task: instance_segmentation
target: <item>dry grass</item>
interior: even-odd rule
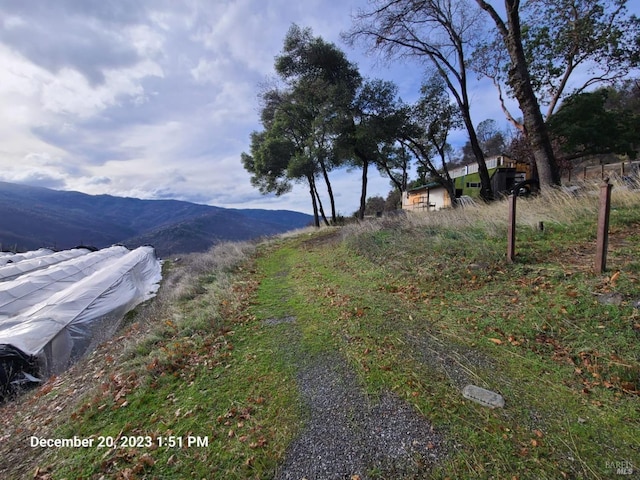
[[[203,276],[214,275],[218,278],[228,277],[233,269],[252,254],[255,249],[255,244],[248,242],[228,242],[217,244],[205,253],[196,253],[187,255],[177,260],[174,265],[170,265],[168,273],[163,281],[163,285],[156,301],[161,303],[165,301],[169,302],[191,298],[198,293],[200,281]]]
[[[105,378],[118,378],[144,371],[146,355],[155,348],[156,342],[167,342],[174,336],[190,329],[188,324],[194,320],[180,315],[181,303],[193,299],[203,288],[203,283],[208,282],[208,288],[214,288],[228,297],[235,296],[231,289],[231,276],[255,251],[255,243],[219,243],[205,253],[188,255],[175,262],[165,264],[162,284],[155,298],[138,307],[128,315],[116,336],[104,342],[59,377],[52,377],[39,389],[26,392],[15,399],[0,406],[0,417],[3,427],[0,437],[0,478],[21,478],[26,471],[34,471],[37,464],[56,452],[50,449],[29,449],[27,436],[54,437],[56,428],[70,422],[69,418],[87,398],[91,397]],[[45,476],[34,474],[32,478],[50,478]]]
[[[368,232],[370,233],[389,228],[412,229],[451,229],[461,232],[480,228],[489,236],[502,236],[507,229],[509,204],[506,198],[490,204],[478,204],[455,209],[446,209],[436,212],[409,212],[404,216],[390,217],[346,225],[342,230],[342,237],[346,238]],[[542,194],[532,198],[519,198],[517,202],[517,224],[537,229],[540,221],[546,224],[570,224],[578,218],[597,215],[600,183],[595,182],[575,183],[571,188],[546,189]],[[618,177],[612,177],[612,206],[626,207],[639,204],[640,184],[626,182]]]

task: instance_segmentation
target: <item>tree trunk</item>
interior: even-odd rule
[[[361,190],[360,205],[358,213],[358,217],[360,220],[364,219],[365,212],[366,206],[367,184],[368,180],[368,169],[369,163],[365,155],[363,155],[361,151],[356,148],[354,152],[361,162],[362,166],[362,177]]]
[[[480,145],[470,112],[470,104],[467,87],[464,51],[461,43],[456,48],[458,57],[458,61],[461,66],[460,70],[456,76],[458,79],[460,90],[458,91],[437,59],[431,54],[431,59],[436,65],[443,79],[456,100],[466,129],[469,135],[469,139],[470,145],[478,166],[478,171],[481,183],[480,197],[487,202],[494,199],[493,191],[491,185],[491,181],[486,164],[484,153]]]
[[[317,190],[315,179],[314,180],[312,176],[312,188],[315,195],[315,198],[317,202],[318,208],[320,212],[320,217],[321,215],[322,219],[326,226],[329,226],[330,224],[326,217],[321,199]]]
[[[560,184],[560,174],[542,114],[532,85],[522,42],[518,0],[505,0],[508,26],[505,39],[513,67],[509,71],[509,82],[523,114],[523,121],[527,138],[531,147],[538,172],[539,181],[541,187]]]
[[[313,181],[312,177],[307,177],[307,178],[309,185],[309,189],[312,201],[312,204],[314,216],[314,225],[317,229],[318,228],[320,227],[317,203],[313,185]]]
[[[324,179],[327,187],[327,191],[329,196],[331,209],[331,213],[332,223],[335,225],[337,222],[335,203],[334,197],[332,189],[327,170],[323,161],[319,161],[323,174]]]
[[[402,192],[407,189],[406,188],[406,181],[400,182],[398,182],[396,178],[393,176],[393,172],[391,171],[386,163],[383,162],[379,164],[385,172],[386,172],[390,180],[398,190],[398,191]],[[403,181],[405,177],[406,179],[406,173],[403,172]]]
[[[469,108],[460,108],[463,118],[464,123],[469,135],[469,142],[475,157],[478,164],[478,172],[480,177],[481,187],[480,195],[483,200],[490,201],[494,199],[493,191],[491,185],[491,181],[486,164],[484,154],[478,140],[476,132],[471,119]]]
[[[436,147],[440,155],[443,167],[443,171],[444,175],[442,177],[444,180],[444,185],[443,185],[450,197],[452,207],[456,208],[458,205],[455,188],[455,181],[450,177],[448,169],[446,163],[446,153],[443,146],[441,147]]]

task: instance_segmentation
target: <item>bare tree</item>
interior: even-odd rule
[[[467,83],[467,59],[482,33],[482,26],[478,21],[480,12],[470,3],[464,0],[374,0],[370,3],[375,7],[368,11],[361,10],[355,15],[352,29],[342,36],[351,46],[361,39],[369,44],[371,50],[381,52],[389,58],[408,57],[416,57],[431,64],[442,78],[459,107],[479,169],[481,184],[481,196],[487,200],[493,199],[493,194],[489,174],[470,114],[470,102]]]
[[[493,20],[500,36],[509,55],[510,63],[508,74],[508,82],[523,114],[523,126],[534,157],[541,187],[545,186],[556,185],[560,183],[560,175],[549,137],[536,95],[533,88],[527,60],[523,44],[520,14],[520,0],[505,0],[506,21],[501,17],[494,7],[484,0],[475,0],[480,7],[487,12]]]
[[[628,17],[626,6],[629,0],[529,0],[521,6],[521,17],[524,47],[533,86],[541,106],[545,107],[544,118],[548,120],[567,94],[574,95],[582,92],[595,85],[611,85],[627,76],[640,60],[640,52],[637,45],[640,28],[640,19],[632,15]],[[491,79],[498,90],[500,102],[507,119],[517,128],[523,132],[522,121],[511,114],[505,104],[505,94],[511,94],[508,82],[508,72],[511,67],[509,54],[499,34],[495,38],[476,49],[473,60],[473,69]]]

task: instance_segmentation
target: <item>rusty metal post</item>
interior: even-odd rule
[[[597,231],[597,246],[595,266],[595,272],[599,274],[603,273],[606,269],[606,259],[608,243],[609,218],[610,214],[611,194],[612,186],[609,182],[609,178],[606,177],[600,187],[599,207],[599,211]]]
[[[515,254],[515,244],[516,222],[516,194],[512,194],[508,196],[509,200],[508,236],[507,253],[507,260],[510,264],[514,262]]]

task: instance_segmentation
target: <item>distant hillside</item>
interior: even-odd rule
[[[313,217],[298,212],[249,209],[228,209],[173,200],[146,200],[100,195],[95,196],[76,192],[59,191],[43,188],[0,182],[0,210],[2,214],[0,225],[0,246],[3,250],[14,249],[22,251],[46,246],[58,249],[64,249],[83,244],[101,248],[116,243],[123,243],[131,248],[145,244],[152,244],[161,256],[205,250],[218,242],[228,240],[244,240],[274,234],[309,225]]]

